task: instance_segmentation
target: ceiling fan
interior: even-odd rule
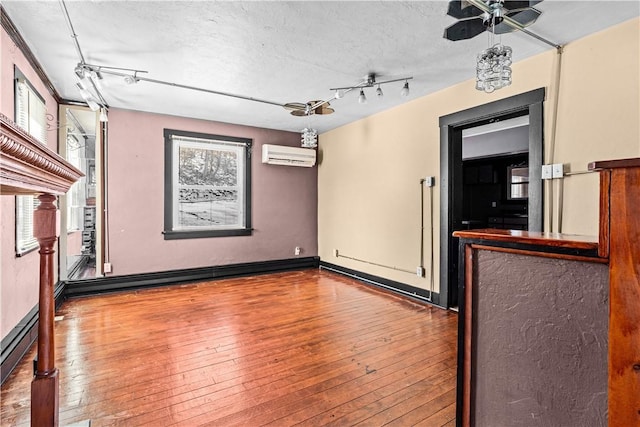
[[[287,103],[282,106],[287,110],[291,112],[289,113],[296,116],[324,115],[333,113],[335,110],[330,107],[329,100],[324,101],[322,100],[313,100],[306,103],[296,103],[298,102]]]
[[[444,30],[444,38],[455,41],[473,38],[487,30],[498,34],[502,34],[520,30],[534,23],[542,12],[532,7],[543,0],[536,0],[522,1],[516,0],[450,0],[447,14],[460,20]]]

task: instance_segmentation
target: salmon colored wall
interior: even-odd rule
[[[308,168],[261,164],[261,144],[300,146],[300,134],[126,110],[111,109],[109,113],[108,148],[108,242],[110,259],[114,275],[154,272],[238,263],[294,258],[294,247],[302,247],[301,256],[317,256],[317,168]],[[165,128],[253,139],[252,164],[252,223],[254,230],[251,236],[164,240],[162,233],[164,225],[164,141],[163,132]]]
[[[0,196],[1,221],[0,230],[1,239],[0,254],[1,269],[0,276],[0,331],[3,339],[38,302],[39,264],[39,256],[37,250],[18,258],[15,255],[15,196]],[[47,111],[47,119],[51,129],[47,133],[47,145],[51,150],[57,151],[57,131],[56,126],[58,115],[58,108],[56,102],[22,53],[4,30],[0,28],[0,112],[9,118],[14,120],[14,65],[17,66],[44,99]]]

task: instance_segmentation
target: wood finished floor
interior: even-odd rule
[[[455,425],[456,314],[417,303],[327,271],[307,270],[122,293],[66,301],[57,314],[65,317],[56,323],[56,365],[60,371],[60,426],[91,418],[92,426],[259,426],[320,425],[343,426],[451,426]],[[36,355],[33,347],[1,388],[1,425],[29,425],[31,362]]]

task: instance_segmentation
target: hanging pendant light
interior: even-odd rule
[[[304,128],[301,133],[301,146],[304,148],[317,148],[317,130],[310,128]]]
[[[487,31],[488,35],[489,47],[481,52],[477,56],[476,77],[476,89],[489,93],[509,85],[512,83],[512,71],[510,67],[512,63],[512,48],[494,42],[495,34],[495,21],[500,17],[495,15],[491,17],[491,31]]]

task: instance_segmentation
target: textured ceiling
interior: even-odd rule
[[[359,105],[356,91],[330,103],[336,112],[329,116],[293,117],[283,107],[144,82],[127,86],[121,77],[105,76],[101,91],[109,106],[269,128],[297,131],[310,125],[323,132],[474,77],[476,53],[487,47],[487,39],[483,34],[471,40],[452,42],[442,38],[444,28],[454,23],[454,19],[446,15],[447,1],[353,1],[239,2],[171,1],[67,1],[66,5],[87,63],[145,70],[144,77],[268,100],[280,104],[332,98],[331,87],[356,85],[370,72],[378,73],[380,80],[410,76],[411,93],[408,99],[399,95],[403,82],[383,85],[384,99],[377,99],[373,89],[367,90],[368,104]],[[74,69],[79,59],[60,3],[56,1],[24,1],[2,0],[3,6],[63,98],[81,100],[75,85]],[[564,44],[640,15],[640,3],[636,1],[568,1],[546,0],[536,6],[543,14],[529,29],[558,44]],[[502,36],[503,43],[512,46],[515,62],[553,48],[521,33]]]

